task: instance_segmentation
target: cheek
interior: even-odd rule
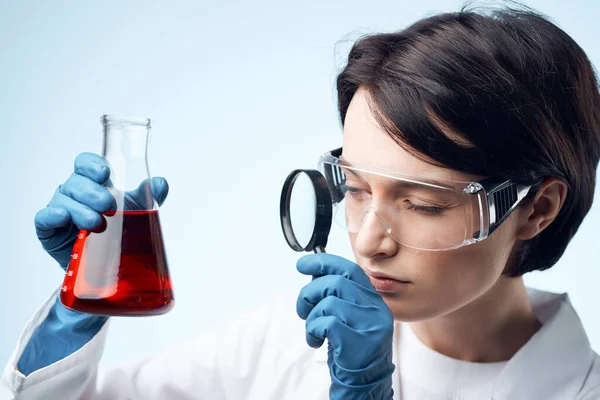
[[[411,290],[401,294],[383,297],[397,320],[412,321],[436,318],[450,313],[470,303],[490,290],[498,280],[506,264],[510,251],[510,246],[506,247],[491,240],[487,240],[478,244],[447,252],[429,252],[401,249],[395,257],[394,264],[400,270],[409,271],[414,280]]]
[[[352,245],[355,258],[359,265],[378,263],[392,274],[397,273],[404,276],[409,275],[414,283],[409,289],[401,293],[383,295],[384,299],[392,311],[396,319],[406,321],[414,321],[435,318],[452,312],[470,303],[490,290],[499,279],[508,261],[515,240],[501,227],[494,235],[480,243],[455,250],[442,252],[417,251],[400,245],[395,253],[386,258],[374,260],[362,258],[354,248],[356,234],[350,234],[349,238]]]
[[[472,245],[455,251],[437,254],[433,253],[428,258],[421,266],[421,276],[424,286],[443,295],[457,298],[470,297],[472,292],[477,292],[483,287],[488,287],[496,281],[501,274],[503,267],[501,259],[494,251],[483,246]]]
[[[444,315],[463,307],[488,291],[497,281],[503,271],[503,263],[486,249],[469,246],[471,249],[442,253],[417,253],[410,255],[406,254],[403,262],[410,263],[414,278],[414,284],[410,291],[403,295],[391,296],[386,300],[396,319],[410,321],[429,319]]]

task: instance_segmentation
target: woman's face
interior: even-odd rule
[[[430,319],[448,314],[470,303],[490,290],[501,278],[516,241],[516,226],[519,216],[518,209],[487,239],[479,243],[448,251],[424,251],[407,247],[392,239],[381,223],[371,223],[356,233],[349,233],[355,260],[368,275],[382,274],[408,283],[395,285],[379,290],[397,320],[412,321]],[[378,126],[370,110],[364,91],[359,90],[352,100],[345,119],[342,157],[348,162],[370,165],[428,179],[463,181],[479,181],[482,177],[443,168],[426,163],[403,149]],[[380,180],[369,182],[370,177],[366,177],[365,182],[374,197],[388,189]]]

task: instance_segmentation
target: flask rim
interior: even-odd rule
[[[106,114],[101,116],[101,123],[104,125],[115,125],[124,126],[128,125],[141,126],[149,128],[151,127],[151,119],[146,117],[135,117],[125,116],[110,114]]]

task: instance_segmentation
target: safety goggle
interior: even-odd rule
[[[421,250],[437,251],[454,249],[482,241],[498,228],[527,195],[533,185],[526,185],[507,180],[490,178],[477,182],[442,181],[426,179],[372,166],[353,163],[340,159],[342,147],[320,156],[319,171],[325,176],[333,204],[333,219],[336,224],[352,233],[358,234],[367,226],[371,228],[383,228],[391,237],[402,245]]]

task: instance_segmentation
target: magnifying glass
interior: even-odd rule
[[[308,251],[306,252],[324,253],[332,223],[332,202],[327,183],[325,177],[317,170],[307,170],[297,169],[289,174],[283,186],[280,202],[280,219],[284,236],[289,246],[297,252]]]

